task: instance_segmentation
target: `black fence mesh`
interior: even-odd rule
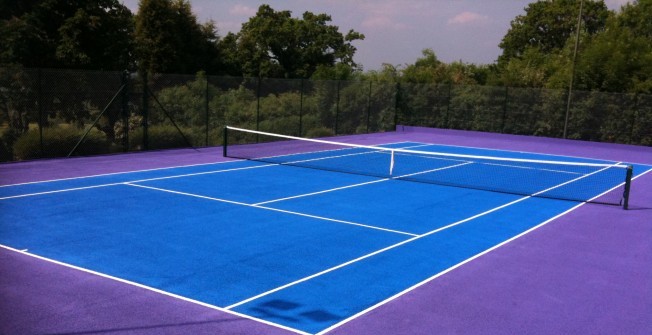
[[[99,154],[167,148],[214,146],[222,143],[224,125],[304,137],[322,137],[336,135],[390,131],[398,124],[407,125],[553,137],[563,137],[566,128],[566,138],[652,146],[652,95],[573,91],[567,116],[568,91],[525,88],[445,85],[366,81],[329,81],[220,77],[199,75],[175,75],[151,74],[146,77],[137,73],[33,69],[6,67],[0,69],[0,161]]]

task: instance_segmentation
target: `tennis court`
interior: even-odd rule
[[[493,326],[493,331],[614,333],[648,333],[652,301],[650,296],[652,247],[651,148],[477,133],[400,127],[396,132],[340,137],[341,142],[363,146],[322,147],[320,142],[302,146],[293,141],[261,141],[265,134],[236,135],[224,159],[221,148],[152,153],[6,164],[0,189],[0,244],[6,278],[2,284],[7,332],[26,330],[44,333],[160,333],[189,332],[309,334],[442,333],[479,333]],[[28,312],[41,304],[40,318]],[[629,193],[627,210],[623,209],[623,193]],[[78,319],[73,324],[56,312]],[[626,181],[631,170],[631,191]],[[77,290],[90,285],[92,292]]]

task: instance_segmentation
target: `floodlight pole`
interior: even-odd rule
[[[580,32],[581,26],[581,21],[583,9],[583,4],[584,0],[580,1],[580,7],[577,24],[575,45],[574,46],[574,50],[572,63],[571,76],[569,85],[569,89],[567,103],[563,133],[563,139],[567,138],[567,130],[572,94],[573,84],[575,72],[575,67],[577,54],[579,43]]]

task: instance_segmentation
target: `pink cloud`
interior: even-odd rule
[[[248,17],[255,16],[257,9],[245,5],[238,4],[234,6],[232,6],[229,10],[230,15],[244,16]]]
[[[483,23],[489,21],[489,16],[481,15],[477,13],[465,11],[448,20],[448,25],[457,24],[479,23]]]
[[[367,18],[360,24],[366,28],[388,28],[398,30],[405,29],[407,26],[404,24],[395,21],[391,18],[387,16],[372,16]]]

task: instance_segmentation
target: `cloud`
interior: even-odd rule
[[[606,0],[605,3],[608,8],[612,10],[618,10],[623,6],[628,3],[630,3],[633,1],[629,0]]]
[[[256,15],[255,14],[257,13],[257,9],[244,5],[238,4],[234,6],[233,6],[229,9],[229,13],[232,15],[251,17]]]
[[[358,11],[365,14],[364,18],[361,23],[362,27],[370,29],[380,29],[403,30],[409,26],[400,20],[404,10],[408,7],[409,3],[390,1],[375,1],[367,2],[363,1],[357,6],[355,6]]]
[[[362,23],[361,22],[362,27],[373,29],[374,28],[389,28],[395,30],[400,30],[404,29],[408,26],[402,23],[401,23],[394,20],[388,16],[379,15],[377,16],[370,16],[364,19]]]
[[[448,25],[460,25],[472,23],[484,23],[489,21],[489,17],[487,16],[472,12],[465,11],[448,20]]]

